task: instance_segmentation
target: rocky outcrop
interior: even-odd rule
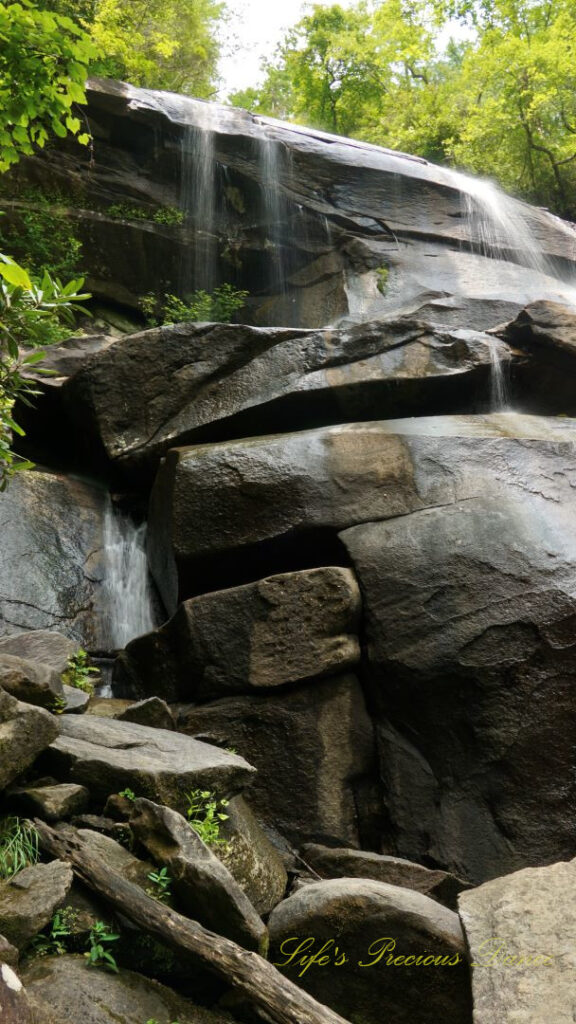
[[[397,1024],[425,1024],[447,1020],[452,1024],[468,1024],[472,1015],[465,941],[458,915],[420,893],[375,881],[345,878],[309,884],[283,902],[270,916],[271,959],[284,972],[313,995],[351,1021],[357,1019],[366,1024],[381,1024],[384,1006],[387,1019]]]
[[[249,783],[254,770],[243,758],[176,733],[112,719],[88,716],[62,718],[60,735],[45,754],[45,762],[49,770],[69,781],[86,786],[93,796],[104,800],[110,794],[130,787],[135,793],[174,807],[186,807],[185,792],[199,788],[215,789],[220,794],[236,793]]]
[[[101,970],[88,970],[83,956],[60,956],[39,959],[27,967],[23,974],[27,992],[46,1002],[58,1014],[58,1024],[101,1024],[142,1024],[147,1021],[156,1020],[160,1022],[177,1021],[181,1024],[234,1024],[233,1018],[224,1012],[207,1010],[177,995],[167,987],[131,971],[123,970],[119,975]]]
[[[571,939],[576,926],[576,909],[573,898],[576,860],[538,868],[529,868],[489,882],[459,897],[460,914],[471,956],[474,1009],[474,1024],[493,1024],[494,1020],[526,1024],[549,1020],[568,1021],[576,1015],[576,994],[572,983],[576,954]]]
[[[75,641],[59,633],[46,630],[31,630],[23,633],[7,635],[0,638],[0,657],[7,655],[15,656],[33,662],[39,662],[52,668],[60,677],[67,667],[68,659],[77,651],[78,645]]]
[[[353,668],[361,659],[357,634],[360,609],[360,594],[352,572],[339,566],[314,570],[273,576],[253,584],[204,595],[183,603],[173,617],[161,629],[132,641],[121,658],[122,668],[138,691],[149,694],[160,691],[169,700],[208,700],[232,694],[257,692],[312,678],[335,674]]]
[[[31,472],[18,475],[6,492],[0,495],[0,532],[2,536],[0,555],[0,634],[11,634],[29,630],[49,631],[55,628],[76,642],[76,648],[82,643],[96,647],[100,646],[94,611],[101,575],[102,522],[106,492],[99,487],[66,475],[43,472]]]
[[[35,760],[38,756],[58,735],[59,729],[57,720],[48,712],[43,709],[19,702],[0,688],[0,748],[2,756],[0,760],[0,793],[14,779],[24,772]]]
[[[20,949],[43,928],[51,919],[55,910],[63,906],[72,884],[72,870],[70,866],[60,861],[53,861],[48,864],[36,864],[20,871],[13,877],[0,883],[0,931],[12,944]]]
[[[362,690],[355,676],[343,676],[323,680],[292,689],[289,693],[255,697],[227,698],[199,707],[182,710],[178,726],[189,735],[234,748],[259,769],[249,792],[250,803],[260,819],[296,844],[306,841],[331,841],[356,846],[374,827],[372,804],[364,789],[375,767],[372,725],[366,710]]]
[[[440,870],[433,870],[401,858],[378,854],[362,850],[331,848],[316,844],[305,844],[300,851],[302,863],[323,879],[338,878],[360,878],[369,879],[414,890],[434,899],[452,909],[457,910],[457,895],[470,887],[466,882]]]
[[[31,817],[36,816],[48,822],[54,822],[61,821],[82,813],[87,809],[90,797],[89,790],[76,784],[63,784],[42,784],[21,786],[12,788],[9,795],[11,804]]]
[[[228,870],[196,833],[185,818],[176,812],[147,800],[137,799],[134,804],[134,812],[130,819],[130,827],[136,838],[160,866],[167,868],[171,879],[171,887],[183,912],[209,929],[231,939],[246,948],[258,950],[264,954],[268,945],[266,928],[246,895]]]
[[[266,433],[312,425],[362,418],[461,411],[482,400],[488,405],[492,345],[501,343],[475,331],[437,331],[422,322],[402,318],[381,323],[318,331],[255,328],[222,324],[179,324],[129,336],[91,360],[65,385],[64,400],[81,428],[124,473],[150,475],[169,448],[201,441]],[[511,358],[504,345],[503,358]]]

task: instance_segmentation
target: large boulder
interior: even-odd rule
[[[34,662],[39,662],[53,669],[60,676],[66,670],[69,658],[78,651],[78,643],[60,633],[48,630],[31,630],[24,633],[6,635],[0,638],[0,656],[7,655],[15,656]]]
[[[104,800],[111,793],[130,788],[134,793],[177,808],[186,809],[186,792],[198,788],[212,789],[223,795],[237,792],[250,782],[254,769],[242,758],[175,732],[151,728],[137,724],[92,716],[69,716],[61,720],[61,734],[45,754],[45,762],[49,770],[68,781],[85,785],[94,797]]]
[[[458,915],[420,893],[372,880],[343,878],[306,885],[276,908],[269,919],[271,945],[270,960],[291,979],[350,1021],[360,1021],[364,1024],[381,1024],[383,1017],[391,1024],[430,1024],[445,1021],[455,1024],[469,1024],[471,1017],[470,983],[465,941]]]
[[[44,632],[56,629],[76,642],[76,648],[81,644],[98,648],[100,642],[94,609],[102,573],[102,528],[106,494],[103,489],[83,480],[61,474],[35,471],[19,475],[0,497],[0,528],[2,539],[0,554],[0,635],[19,633],[27,630]],[[21,655],[37,660],[32,652]]]
[[[300,851],[302,863],[316,874],[325,879],[347,877],[370,879],[414,890],[439,901],[450,908],[457,910],[457,894],[470,887],[467,883],[444,871],[436,870],[396,857],[360,850],[327,847],[319,844],[305,844]]]
[[[486,487],[493,491],[501,481],[521,495],[526,486],[522,478],[554,471],[562,441],[569,452],[576,437],[575,420],[550,420],[504,413],[481,416],[429,417],[350,424],[288,434],[182,448],[169,453],[159,473],[151,497],[149,535],[151,567],[168,607],[196,592],[230,585],[239,576],[250,579],[284,568],[282,563],[337,564],[343,560],[342,552],[336,558],[335,532],[356,524],[402,516],[411,512],[476,495],[478,475],[486,479]]]
[[[367,783],[375,770],[372,724],[366,710],[362,689],[354,675],[323,679],[311,685],[301,685],[286,693],[263,696],[228,698],[198,707],[183,708],[178,725],[187,734],[237,749],[257,767],[258,773],[250,790],[250,802],[260,820],[297,844],[304,841],[339,842],[358,847],[361,837],[374,826],[363,800]]]
[[[66,384],[63,395],[71,415],[113,462],[124,470],[150,475],[169,448],[200,441],[257,433],[261,434],[327,422],[381,415],[384,408],[388,416],[460,411],[476,402],[482,391],[488,404],[492,346],[504,346],[482,334],[465,330],[450,332],[408,318],[347,328],[311,331],[215,324],[178,324],[131,335],[91,360]]]
[[[230,800],[226,809],[227,818],[221,822],[220,833],[225,843],[215,848],[215,853],[245,892],[260,915],[267,915],[284,897],[288,882],[287,873],[282,857],[265,832],[245,799],[241,795]]]
[[[176,812],[147,800],[137,799],[134,803],[134,812],[130,819],[130,826],[134,835],[158,864],[167,868],[171,879],[171,888],[183,912],[209,929],[234,941],[246,948],[257,950],[265,954],[268,945],[266,929],[251,903],[230,872],[196,833],[185,818]]]
[[[576,903],[574,896],[576,860],[535,869],[529,868],[489,882],[459,896],[460,914],[471,956],[474,1009],[474,1024],[492,1024],[496,1021],[524,1024],[548,1021],[569,1021],[576,1018],[576,994],[573,983],[576,955],[572,940],[576,927]]]
[[[48,864],[39,863],[21,870],[10,879],[0,882],[0,931],[12,944],[20,949],[49,923],[56,909],[63,906],[72,886],[73,876],[71,866],[61,861],[53,861]]]
[[[85,958],[67,955],[39,959],[29,964],[22,975],[27,992],[45,1002],[57,1012],[59,1024],[119,1024],[143,1024],[154,1019],[161,1024],[172,1021],[182,1024],[234,1024],[233,1019],[225,1012],[207,1010],[178,995],[164,985],[131,971],[123,970],[119,974],[87,968]]]
[[[0,649],[0,687],[21,701],[53,710],[56,706],[59,698],[63,700],[63,686],[60,675],[48,665],[3,653]]]
[[[0,690],[0,748],[2,756],[0,760],[0,792],[14,779],[25,771],[45,748],[55,739],[59,731],[59,723],[55,717],[43,709],[19,702],[3,690]]]
[[[273,576],[249,585],[200,596],[183,603],[170,621],[160,629],[131,642],[122,658],[123,667],[138,690],[148,694],[161,693],[169,700],[208,700],[227,695],[268,689],[309,678],[329,675],[352,668],[361,660],[357,633],[360,607],[360,594],[352,572],[339,566]]]
[[[10,791],[10,801],[12,806],[32,817],[36,816],[48,822],[57,822],[79,814],[86,810],[89,803],[90,796],[89,792],[85,787],[69,783],[57,784],[43,784],[41,779],[39,784],[14,787]]]

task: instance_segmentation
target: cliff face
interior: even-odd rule
[[[65,143],[21,168],[27,180],[58,188],[71,203],[67,214],[83,243],[90,287],[98,295],[133,307],[147,293],[180,292],[225,280],[250,291],[250,316],[254,323],[317,327],[349,317],[355,320],[379,319],[393,311],[430,313],[436,323],[483,328],[494,325],[535,298],[557,298],[563,286],[542,277],[551,271],[568,275],[574,260],[573,235],[557,218],[500,195],[494,187],[413,157],[172,94],[156,93],[109,81],[92,80],[87,114],[95,140],[93,152]],[[173,223],[178,209],[185,213],[184,224]],[[22,208],[6,202],[14,217]]]
[[[463,930],[454,909],[457,892],[530,866],[551,886],[562,873],[544,866],[576,854],[573,683],[576,666],[576,552],[572,511],[576,471],[576,370],[575,232],[555,217],[502,196],[496,189],[414,158],[177,96],[94,80],[88,94],[94,153],[63,145],[21,167],[21,177],[52,182],[70,201],[64,213],[85,239],[91,286],[100,301],[136,308],[141,296],[231,283],[250,291],[245,324],[186,323],[72,340],[48,355],[55,372],[27,423],[30,454],[58,472],[28,474],[0,498],[4,545],[0,558],[0,628],[8,654],[46,662],[51,629],[101,649],[102,622],[121,617],[125,649],[114,653],[116,690],[143,703],[91,706],[101,718],[66,721],[37,766],[35,748],[10,774],[52,772],[60,784],[75,784],[91,812],[111,814],[177,877],[179,907],[225,936],[265,934],[245,896],[266,907],[274,956],[296,933],[329,942],[337,919],[339,939],[358,955],[334,985],[330,971],[296,980],[350,1020],[380,1024],[383,999],[390,1024],[472,1020]],[[235,794],[251,783],[245,798],[234,798],[226,863],[234,879],[189,845],[184,786]],[[357,971],[361,957],[381,935],[395,935],[403,953],[438,947],[460,970]],[[73,476],[105,478],[120,504],[148,520],[148,564],[165,613],[154,614],[142,553],[142,528],[125,545],[127,521],[112,536],[104,488]],[[487,885],[464,900],[463,926],[482,949],[478,923],[496,890]],[[287,880],[281,858],[295,874],[304,862],[324,877],[281,900]],[[547,983],[562,1005],[571,1003],[560,968],[540,984],[539,1006]],[[522,872],[500,885],[526,910]],[[135,814],[113,795],[124,787],[139,799]],[[562,930],[547,919],[546,939],[561,947]],[[513,986],[503,978],[502,1005],[511,1005]],[[28,719],[10,703],[6,722]],[[107,829],[90,813],[80,823]]]

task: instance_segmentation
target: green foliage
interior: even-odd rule
[[[228,846],[228,841],[220,837],[221,822],[227,820],[229,816],[220,809],[228,806],[229,801],[225,799],[218,799],[212,791],[194,790],[185,796],[188,802],[187,817],[190,825],[207,846]]]
[[[39,856],[39,839],[37,830],[30,821],[16,817],[7,817],[0,822],[0,879],[6,879],[11,877],[27,866],[37,863]]]
[[[115,958],[106,945],[116,941],[120,938],[119,934],[110,932],[107,925],[103,922],[99,921],[94,924],[90,931],[88,939],[88,951],[83,955],[87,958],[88,966],[99,967],[118,973],[118,967]]]
[[[21,0],[17,3],[0,2],[0,173],[16,162],[22,154],[33,154],[35,146],[43,147],[52,132],[62,138],[71,132],[84,145],[91,139],[82,118],[75,109],[77,104],[85,104],[85,85],[89,65],[96,55],[96,48],[85,32],[71,19],[48,10],[39,10],[31,0]]]
[[[76,18],[90,35],[101,56],[95,65],[96,74],[123,79],[135,85],[188,93],[195,96],[207,98],[214,94],[220,48],[217,31],[225,15],[225,5],[217,0],[130,0],[129,4],[121,0],[57,0],[44,0],[42,6]]]
[[[45,355],[44,348],[70,336],[76,310],[87,313],[81,303],[90,297],[81,293],[83,279],[74,280],[65,285],[45,271],[40,279],[35,279],[11,258],[0,253],[0,490],[4,490],[15,471],[30,468],[31,463],[18,457],[12,449],[12,438],[14,433],[22,435],[23,431],[13,418],[13,409],[17,398],[26,405],[38,391],[33,382],[25,377],[26,371],[44,372],[37,365]]]
[[[129,788],[125,788],[124,790],[120,791],[118,795],[132,802],[136,799],[134,791]]]
[[[31,946],[37,956],[62,955],[68,952],[68,944],[66,940],[72,936],[72,927],[77,917],[77,911],[70,907],[65,907],[55,913],[50,923],[32,941]]]
[[[377,268],[376,267],[377,287],[379,292],[384,296],[386,293],[389,275],[389,270],[387,266],[382,266]]]
[[[117,203],[108,207],[106,211],[107,215],[113,219],[126,220],[145,220],[160,224],[171,226],[183,224],[184,219],[184,212],[173,207],[162,207],[152,212],[148,209],[141,206],[125,203]]]
[[[56,695],[53,699],[51,708],[49,709],[55,714],[62,714],[66,710],[67,706],[67,702],[65,697],[58,695]]]
[[[174,295],[164,295],[165,301],[158,316],[157,323],[164,324],[177,324],[191,322],[201,323],[230,324],[233,320],[235,315],[244,305],[248,292],[241,291],[228,284],[221,285],[210,294],[203,291],[194,292],[186,302]]]
[[[149,880],[154,884],[146,889],[146,892],[161,902],[168,900],[171,896],[170,887],[172,880],[166,867],[163,867],[157,871],[150,872],[147,876]]]
[[[10,190],[2,187],[2,194],[8,194],[22,204],[14,207],[10,217],[0,223],[0,245],[4,247],[34,275],[41,275],[44,268],[48,268],[52,277],[60,279],[77,276],[79,272],[82,249],[82,244],[74,232],[73,223],[66,214],[65,207],[70,205],[70,201],[61,193],[54,191],[47,192],[31,185],[16,185]]]
[[[576,6],[569,0],[384,0],[372,4],[361,2],[346,8],[317,6],[289,32],[272,60],[266,63],[263,86],[232,95],[231,102],[265,114],[305,123],[439,161],[447,161],[497,179],[507,188],[532,201],[553,207],[557,212],[576,219],[576,65],[574,61]],[[445,41],[455,29],[454,17],[466,24],[465,39]]]
[[[88,653],[81,648],[67,660],[68,667],[62,675],[62,682],[67,685],[71,686],[89,694],[93,696],[94,690],[93,682],[89,679],[91,675],[100,676],[99,669],[88,664]]]

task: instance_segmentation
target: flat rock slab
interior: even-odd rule
[[[175,807],[186,808],[185,792],[197,788],[213,790],[221,794],[237,793],[248,784],[255,771],[242,757],[229,754],[215,746],[193,740],[176,732],[165,731],[127,722],[93,716],[69,717],[61,720],[61,735],[45,754],[49,770],[69,781],[87,786],[93,796],[104,799],[111,793],[130,788],[136,794]]]
[[[442,903],[451,909],[456,910],[458,893],[469,888],[469,884],[444,871],[431,869],[401,858],[352,849],[332,848],[316,844],[307,844],[300,850],[302,860],[323,878],[353,877],[371,879],[417,891]]]
[[[6,788],[7,784],[24,772],[36,759],[39,754],[55,739],[59,731],[59,722],[54,716],[44,709],[20,702],[4,691],[0,689],[0,791]]]
[[[270,960],[295,982],[350,1021],[374,1024],[390,1021],[396,1024],[469,1024],[471,1017],[470,984],[464,937],[458,915],[420,893],[379,882],[362,879],[343,878],[318,882],[305,886],[278,906],[269,918],[271,947]],[[301,958],[314,953],[318,956],[322,948],[327,960],[307,965]]]
[[[90,798],[89,792],[85,787],[70,783],[65,783],[57,785],[28,786],[11,789],[10,797],[19,810],[23,811],[32,817],[36,816],[48,822],[56,822],[82,813],[87,809]]]
[[[275,575],[247,585],[200,596],[183,603],[171,620],[158,630],[132,641],[120,659],[137,689],[146,694],[161,693],[169,700],[209,700],[232,694],[264,690],[307,679],[339,673],[355,666],[360,661],[360,648],[357,634],[361,602],[358,586],[353,573],[348,569],[336,566]],[[123,717],[128,718],[135,714],[132,707]]]
[[[206,1010],[177,995],[167,987],[133,972],[124,970],[119,974],[88,968],[83,956],[60,956],[40,959],[32,963],[23,973],[23,980],[30,995],[37,997],[53,1008],[62,1024],[144,1024],[152,1019],[161,1024],[177,1021],[181,1024],[233,1024],[233,1019],[228,1014]]]
[[[576,859],[545,867],[528,868],[492,881],[459,896],[460,915],[471,953],[474,1009],[474,1024],[492,1024],[496,1021],[508,1024],[543,1024],[576,1020],[576,990],[574,984],[576,965],[576,899],[574,895],[576,883]]]
[[[43,928],[51,919],[55,910],[63,905],[72,886],[73,874],[70,865],[60,861],[53,861],[48,864],[40,863],[24,869],[12,878],[0,883],[0,932],[11,943],[20,949]]]

